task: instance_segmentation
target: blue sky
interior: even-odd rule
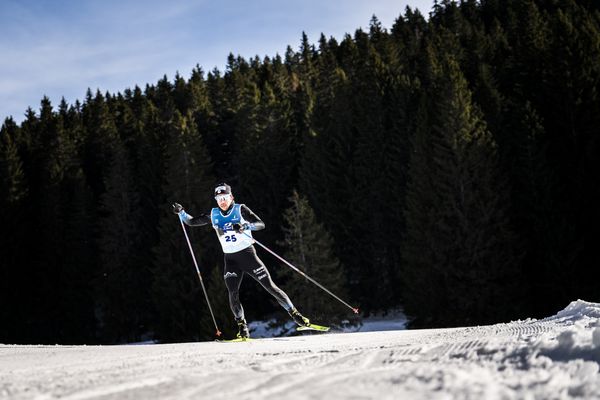
[[[376,15],[384,27],[389,29],[408,4],[427,16],[434,0],[306,0],[302,1],[268,0],[193,0],[108,0],[100,1],[0,0],[0,122],[10,115],[20,123],[28,106],[38,111],[40,101],[45,94],[56,107],[63,96],[69,104],[83,99],[88,88],[116,93],[138,85],[154,84],[165,74],[171,80],[177,71],[186,79],[197,64],[207,71],[216,67],[223,71],[229,52],[246,58],[283,55],[288,44],[298,51],[302,31],[306,32],[311,43],[316,43],[321,33],[341,39],[345,33],[353,33],[358,27],[367,28],[372,15]]]

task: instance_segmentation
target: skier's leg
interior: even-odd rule
[[[251,268],[248,272],[253,278],[259,282],[264,289],[268,291],[285,310],[289,312],[294,309],[294,306],[286,293],[274,283],[267,268],[257,256],[254,250],[250,255],[249,263]]]
[[[261,284],[264,289],[268,291],[285,310],[289,312],[291,310],[295,308],[289,297],[285,292],[274,283],[269,272],[267,268],[263,265],[262,267],[254,268],[252,276]]]
[[[275,285],[266,266],[262,265],[261,267],[254,269],[252,275],[270,294],[274,296],[279,303],[288,313],[297,325],[302,326],[308,326],[310,323],[309,319],[305,317],[296,309],[287,295],[282,289]],[[262,264],[259,258],[258,261]]]
[[[243,279],[244,272],[240,271],[235,272],[231,271],[227,271],[225,274],[225,283],[228,290],[230,307],[234,316],[236,322],[238,326],[238,331],[237,338],[249,338],[249,330],[244,315],[244,311],[239,298],[239,291],[241,283]]]
[[[244,311],[239,298],[239,291],[243,277],[243,271],[233,265],[233,262],[225,257],[224,280],[228,291],[230,308],[236,320],[244,320]]]

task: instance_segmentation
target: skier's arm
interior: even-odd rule
[[[244,219],[248,222],[248,226],[249,227],[245,228],[250,230],[255,231],[261,230],[265,228],[265,223],[254,213],[245,205],[243,203],[241,206],[241,214]]]
[[[192,216],[188,214],[183,210],[182,210],[180,214],[179,213],[180,217],[185,224],[189,226],[202,226],[211,223],[211,217],[205,214],[201,214],[195,217]]]
[[[186,213],[182,206],[178,203],[174,203],[172,207],[173,207],[173,212],[178,215],[185,224],[189,226],[202,226],[211,223],[211,219],[209,215],[201,214],[196,217],[194,217]]]

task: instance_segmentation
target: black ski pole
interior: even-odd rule
[[[350,305],[319,283],[315,280],[283,258],[252,237],[246,233],[242,232],[243,234],[252,239],[252,240],[270,253],[295,271],[297,272],[314,284],[329,294],[347,307],[351,309],[355,314],[358,314],[359,309]]]
[[[212,319],[216,329],[216,336],[219,336],[223,333],[219,330],[208,296],[203,281],[193,250],[185,227],[181,218],[179,218],[186,239],[197,273],[199,279],[201,284],[202,289],[208,305]]]

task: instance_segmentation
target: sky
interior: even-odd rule
[[[284,55],[288,45],[297,51],[304,31],[312,44],[316,44],[321,34],[339,39],[361,27],[367,29],[372,16],[376,16],[388,31],[407,5],[428,15],[434,0],[312,0],[296,1],[266,0],[168,0],[1,0],[0,5],[0,120],[10,116],[18,123],[22,122],[27,107],[37,111],[43,96],[47,96],[56,108],[63,96],[69,105],[83,99],[88,88],[114,94],[136,86],[154,84],[165,75],[171,80],[177,72],[187,80],[196,64],[206,72],[217,68],[223,72],[229,52],[246,58]]]

